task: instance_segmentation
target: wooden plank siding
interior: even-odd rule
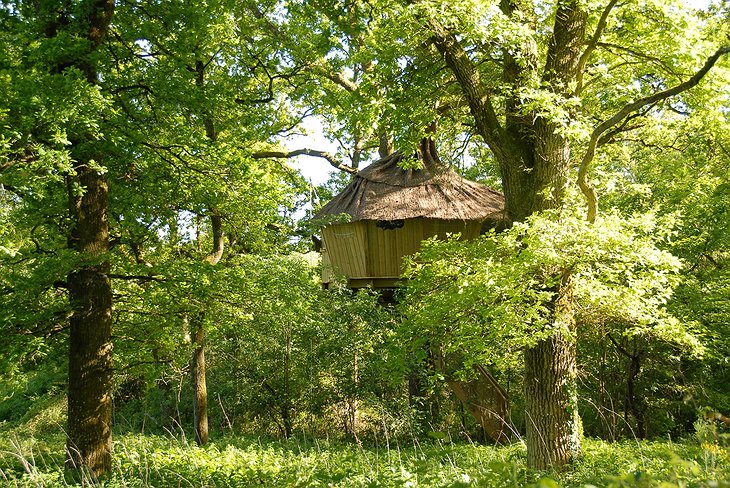
[[[329,283],[333,280],[334,276],[332,266],[326,246],[323,239],[321,250],[321,261],[322,269],[321,273],[322,279],[322,283],[325,284]]]
[[[400,276],[400,258],[402,255],[404,241],[403,237],[408,234],[405,227],[400,229],[385,230],[377,227],[377,221],[366,221],[367,235],[370,253],[370,262],[369,277],[374,278],[396,278]]]
[[[344,274],[351,278],[368,278],[367,254],[366,227],[364,221],[354,222],[329,226],[323,229],[323,245],[326,249],[332,267],[332,271],[336,274]]]
[[[423,240],[433,236],[445,239],[448,234],[461,233],[461,239],[470,239],[478,237],[482,221],[445,220],[437,219],[416,218],[405,220],[403,227],[394,229],[382,229],[376,220],[364,220],[325,227],[322,234],[323,250],[323,260],[322,281],[325,285],[333,280],[333,274],[343,274],[347,276],[351,287],[360,287],[370,285],[377,287],[376,283],[394,283],[402,274],[403,257],[417,252]]]

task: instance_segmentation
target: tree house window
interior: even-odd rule
[[[384,230],[392,230],[396,229],[403,228],[405,222],[404,219],[399,219],[395,220],[378,220],[375,226]]]

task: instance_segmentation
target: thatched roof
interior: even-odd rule
[[[373,163],[359,172],[345,189],[318,212],[315,218],[331,215],[349,214],[353,220],[395,220],[422,217],[426,218],[464,220],[501,219],[504,209],[504,195],[484,185],[463,178],[437,160],[427,156],[422,158],[424,165],[422,169],[402,169],[398,164],[407,157],[401,153],[395,153]]]

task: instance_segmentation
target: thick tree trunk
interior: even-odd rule
[[[549,318],[558,328],[558,332],[525,351],[525,400],[527,431],[528,467],[539,469],[564,465],[581,454],[582,426],[577,407],[575,324],[573,309],[572,282],[569,271],[565,271],[558,286]],[[558,125],[543,118],[535,118],[534,126],[533,164],[528,173],[534,185],[521,198],[533,197],[533,208],[524,208],[533,212],[562,206],[568,171],[571,165],[570,144],[560,133]],[[578,77],[579,63],[585,37],[586,15],[575,0],[559,4],[549,45],[542,81],[557,94],[567,97],[571,95],[571,86]]]
[[[110,281],[107,275],[109,265],[102,255],[109,250],[109,242],[107,212],[108,186],[103,176],[84,165],[77,168],[79,175],[78,183],[87,189],[81,198],[75,194],[69,177],[69,194],[70,212],[76,217],[75,227],[68,246],[82,254],[82,260],[88,263],[68,275],[68,288],[71,307],[69,365],[67,467],[74,469],[88,468],[95,477],[108,473],[111,468],[111,425],[112,403],[111,399],[113,382],[111,334],[112,328],[112,293]]]
[[[525,350],[525,414],[528,454],[528,466],[537,469],[545,469],[566,464],[580,454],[581,421],[577,411],[577,399],[575,387],[576,367],[575,344],[573,339],[561,333],[540,342],[535,346]]]
[[[193,391],[195,440],[198,445],[206,445],[209,439],[208,426],[207,393],[206,377],[205,368],[206,370],[204,349],[205,345],[205,332],[202,317],[202,315],[191,322],[192,329],[191,334],[194,348],[191,361],[191,370]]]
[[[556,290],[548,320],[559,328],[559,332],[525,350],[525,401],[527,432],[528,467],[539,469],[564,465],[580,455],[582,430],[577,408],[575,323],[572,305],[572,283],[569,271],[565,271]],[[532,211],[559,207],[562,203],[567,170],[570,159],[570,147],[562,137],[556,134],[557,126],[538,120],[536,124],[534,175],[537,186],[527,192],[535,206]],[[524,219],[529,214],[518,216]]]
[[[112,441],[111,434],[113,373],[111,332],[112,328],[112,290],[108,276],[109,264],[104,255],[109,249],[108,208],[108,185],[104,176],[90,167],[93,138],[84,133],[75,133],[70,151],[75,163],[75,174],[67,174],[68,210],[73,226],[68,242],[68,248],[77,252],[80,259],[75,270],[68,274],[67,281],[71,312],[69,338],[68,435],[66,446],[66,465],[69,469],[89,471],[95,478],[110,472]],[[73,57],[59,56],[50,70],[54,75],[63,76],[67,68],[74,67],[84,74],[89,85],[98,85],[98,77],[92,54],[99,46],[105,37],[115,11],[115,0],[91,0],[84,3],[84,15],[69,16],[70,5],[51,2],[37,2],[33,3],[39,21],[43,22],[42,35],[50,39],[71,33],[88,41],[85,52],[75,51]],[[95,155],[96,162],[101,161],[102,157]]]
[[[523,220],[534,212],[561,207],[570,163],[570,146],[555,124],[522,106],[522,99],[507,95],[504,126],[500,121],[492,104],[490,88],[481,80],[479,71],[456,37],[435,18],[428,21],[434,35],[434,43],[454,75],[470,108],[478,132],[491,149],[499,163],[506,203],[506,219],[508,223]],[[570,276],[565,276],[554,301],[549,322],[562,324],[565,330],[525,351],[525,386],[527,421],[528,466],[536,468],[564,465],[580,452],[580,424],[575,405],[575,360],[574,324],[571,303]],[[510,46],[504,50],[504,83],[517,95],[523,87],[539,82],[557,95],[569,97],[580,68],[579,62],[585,38],[586,16],[577,1],[566,1],[558,4],[542,77],[538,71],[538,54],[534,40],[527,40],[519,47]],[[531,25],[535,12],[522,2],[501,0],[500,7],[504,14]],[[518,52],[521,62],[515,62],[516,55],[512,51]]]
[[[568,463],[580,454],[581,447],[582,425],[577,409],[575,321],[572,306],[572,281],[570,275],[567,271],[562,277],[551,310],[553,321],[562,329],[550,337],[525,350],[525,378],[524,382],[526,427],[528,454],[528,466],[537,469],[543,469]]]

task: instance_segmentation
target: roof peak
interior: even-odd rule
[[[315,217],[322,217],[327,215],[348,214],[355,220],[391,220],[422,217],[428,218],[466,220],[479,220],[500,215],[504,208],[504,198],[502,194],[482,184],[465,179],[440,161],[437,155],[434,142],[425,138],[419,145],[419,150],[416,156],[424,163],[421,169],[402,168],[399,164],[409,156],[397,152],[376,161],[359,172],[345,189],[322,208]]]

